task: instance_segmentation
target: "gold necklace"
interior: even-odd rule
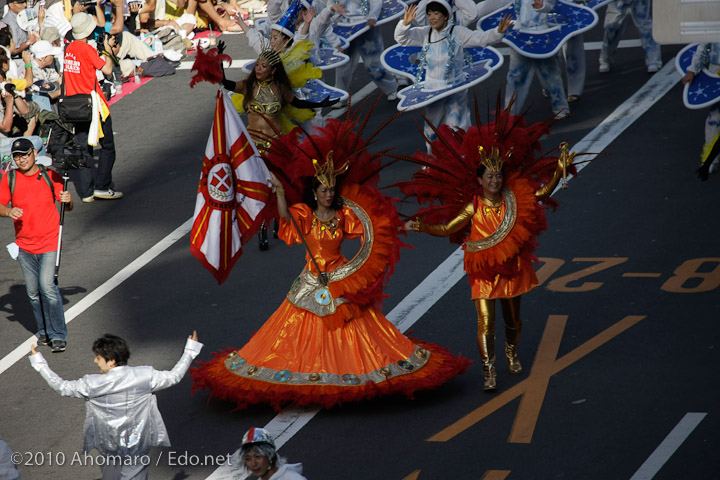
[[[482,209],[484,217],[491,213],[495,213],[500,218],[500,210],[503,204],[505,203],[502,195],[499,200],[495,201],[483,196],[481,200],[484,206]]]
[[[331,218],[327,220],[324,220],[319,217],[317,212],[313,212],[313,222],[312,226],[320,225],[320,232],[327,230],[331,233],[333,239],[337,236],[337,230],[339,223],[335,211],[331,210],[332,214]]]

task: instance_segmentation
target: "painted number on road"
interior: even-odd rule
[[[542,266],[537,270],[538,281],[541,286],[547,282],[546,288],[551,291],[562,292],[587,292],[599,289],[605,283],[597,281],[587,281],[589,276],[617,266],[627,262],[628,257],[574,257],[571,262],[593,262],[594,264],[575,272],[551,279],[556,272],[566,263],[564,259],[541,257]],[[672,276],[662,284],[661,289],[668,292],[677,293],[700,293],[710,291],[720,287],[720,258],[708,257],[687,260],[675,269]],[[622,277],[649,278],[656,278],[661,277],[662,273],[638,273],[624,272]]]

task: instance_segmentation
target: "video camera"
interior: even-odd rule
[[[46,122],[41,125],[40,135],[48,139],[46,147],[47,155],[51,157],[53,165],[58,171],[88,168],[92,166],[93,157],[88,150],[76,145],[72,128],[58,119]]]
[[[92,157],[88,158],[86,156],[86,151],[81,148],[74,145],[68,145],[55,148],[48,147],[48,152],[52,160],[53,166],[58,170],[71,170],[91,167]]]

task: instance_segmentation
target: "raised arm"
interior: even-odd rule
[[[153,370],[151,380],[151,389],[153,392],[167,388],[180,382],[184,376],[193,360],[201,351],[203,344],[197,341],[197,334],[195,330],[191,336],[187,339],[184,351],[180,359],[171,371],[163,371]]]
[[[34,344],[31,348],[31,356],[29,357],[31,365],[46,381],[51,388],[63,396],[79,398],[90,398],[90,388],[84,377],[78,380],[72,381],[64,380],[51,370],[43,355],[35,350]]]
[[[417,5],[410,5],[405,11],[403,19],[400,20],[396,26],[394,33],[394,38],[397,43],[403,46],[422,46],[427,36],[430,26],[413,27],[411,23],[415,20],[418,10]]]
[[[271,173],[271,177],[269,181],[272,185],[277,198],[277,203],[278,213],[280,217],[284,220],[289,221],[291,215],[288,208],[287,201],[285,197],[285,191],[282,184],[279,180],[275,175]]]
[[[568,153],[568,147],[566,143],[560,145],[561,154],[558,160],[558,164],[552,178],[548,182],[535,192],[535,195],[538,200],[542,200],[551,194],[557,186],[561,178],[566,175],[567,167],[573,163],[575,157],[575,153]]]

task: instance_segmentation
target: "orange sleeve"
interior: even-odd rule
[[[341,216],[341,221],[344,237],[344,238],[353,239],[363,236],[364,230],[361,221],[349,207],[343,207],[340,212]]]
[[[304,236],[309,235],[312,225],[313,213],[311,208],[307,205],[303,203],[299,203],[289,207],[289,212],[294,219]],[[292,222],[281,218],[279,226],[278,237],[288,245],[292,245],[296,243],[303,243],[301,238]]]

